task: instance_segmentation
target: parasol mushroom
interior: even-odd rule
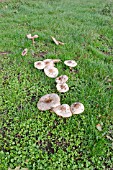
[[[62,76],[57,77],[55,81],[57,81],[55,82],[59,84],[63,84],[68,80],[68,76],[64,75],[60,75]]]
[[[47,94],[41,97],[38,102],[37,105],[38,109],[43,111],[48,110],[49,110],[60,105],[60,98],[57,94],[53,93],[49,94]]]
[[[65,117],[66,118],[67,117],[71,117],[72,115],[70,108],[71,107],[67,104],[63,104],[61,105],[60,105],[56,107],[55,107],[51,110],[56,113],[58,116]]]
[[[34,67],[38,69],[40,69],[40,70],[45,68],[45,65],[43,61],[37,61],[34,63]]]
[[[68,60],[64,61],[64,64],[70,67],[71,70],[73,66],[74,67],[78,64],[73,60]]]
[[[69,89],[68,85],[65,83],[63,84],[57,84],[56,87],[59,92],[64,93],[68,91]]]
[[[84,110],[84,105],[83,104],[79,102],[76,102],[71,105],[71,110],[72,114],[79,114],[83,112]]]
[[[44,71],[47,76],[51,78],[56,78],[58,75],[58,69],[52,66],[48,66],[44,68]]]

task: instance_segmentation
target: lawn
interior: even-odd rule
[[[19,166],[33,170],[74,170],[78,169],[93,170],[109,170],[113,168],[113,2],[108,0],[27,0],[4,0],[0,2],[1,15],[0,24],[0,33],[1,43],[0,47],[1,67],[1,92],[0,135],[0,170],[8,170],[9,167],[13,169]],[[62,105],[66,103],[70,105],[75,102],[78,101],[84,104],[85,110],[82,114],[76,115],[66,119],[57,116],[56,114],[49,111],[42,112],[37,109],[37,103],[40,97],[48,93],[56,93],[60,96]],[[55,80],[46,76],[42,70],[37,70],[34,66],[35,61],[47,59],[48,58],[54,59],[58,58],[63,61],[55,65],[59,71],[59,75],[66,74],[69,78],[68,83],[70,90],[64,94],[60,93],[56,90],[56,85]],[[69,68],[64,65],[64,60],[72,59],[76,61],[77,65],[72,72]],[[37,34],[40,36],[35,40],[35,44],[33,47],[31,40],[27,39],[26,35],[31,33],[32,35]],[[64,45],[55,45],[50,37],[53,36],[66,44]],[[28,50],[28,54],[24,56],[20,55],[26,47]],[[102,129],[100,132],[96,127],[97,123],[101,125]]]

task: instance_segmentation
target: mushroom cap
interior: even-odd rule
[[[59,59],[52,59],[53,63],[57,63],[62,61]]]
[[[45,63],[45,67],[50,66],[54,66],[54,63],[52,59],[46,59],[42,61]]]
[[[56,78],[58,75],[58,69],[52,66],[48,66],[44,68],[44,71],[47,76],[51,78]]]
[[[67,104],[64,104],[60,105],[52,109],[57,115],[64,117],[71,117],[72,115],[70,108],[71,107]]]
[[[72,114],[79,114],[83,112],[84,110],[84,105],[83,104],[79,102],[76,102],[71,105],[71,110]]]
[[[57,77],[55,81],[57,81],[55,82],[59,84],[63,84],[68,80],[68,76],[64,75],[60,75],[62,76]]]
[[[37,105],[38,109],[43,111],[47,110],[51,110],[50,109],[58,106],[59,104],[60,106],[60,98],[57,94],[53,93],[49,94],[47,94],[41,97],[38,102]]]
[[[74,67],[78,64],[73,60],[67,60],[63,62],[65,63],[64,64],[70,67]]]
[[[33,38],[38,38],[40,36],[37,35],[35,35],[31,38],[35,39]]]
[[[45,65],[43,61],[37,61],[34,63],[34,67],[38,69],[40,69],[40,70],[45,68]]]
[[[32,39],[32,38],[31,34],[28,34],[27,37],[28,39]]]
[[[68,91],[69,89],[68,85],[65,83],[63,84],[57,84],[56,87],[59,92],[64,93]]]
[[[25,56],[27,54],[28,50],[26,47],[22,52],[22,56]]]

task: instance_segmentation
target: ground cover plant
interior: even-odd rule
[[[7,170],[9,167],[13,169],[19,166],[30,170],[45,169],[49,170],[54,169],[64,170],[71,169],[113,169],[113,122],[113,47],[113,5],[112,1],[100,0],[52,0],[31,0],[27,1],[23,0],[5,0],[0,2],[1,15],[0,24],[0,32],[1,44],[0,48],[1,64],[1,102],[0,125],[0,170]],[[56,93],[60,96],[62,104],[67,103],[70,105],[76,101],[83,103],[85,107],[85,111],[80,115],[75,115],[67,119],[58,117],[57,115],[48,111],[42,112],[37,109],[37,103],[40,97],[48,93]],[[63,61],[71,59],[76,61],[78,65],[71,70],[62,63],[56,65],[61,75],[67,75],[69,79],[68,83],[70,90],[64,94],[57,92],[55,80],[49,78],[41,71],[34,69],[34,63],[38,60],[43,60],[49,58],[58,58]],[[39,36],[32,45],[32,41],[26,38],[26,34],[39,35]],[[56,46],[52,40],[51,36],[66,44]],[[28,50],[27,55],[21,56],[22,52],[26,47]]]

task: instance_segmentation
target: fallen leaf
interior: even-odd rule
[[[20,166],[19,166],[14,169],[16,170],[20,170]]]
[[[56,40],[55,38],[51,36],[52,39],[56,45],[60,45],[58,44],[63,45],[64,45],[64,43]]]
[[[22,56],[25,56],[27,54],[28,50],[29,49],[25,48],[22,53]]]
[[[102,131],[102,126],[99,124],[97,124],[96,127],[99,131]]]

